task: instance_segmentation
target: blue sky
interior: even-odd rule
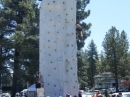
[[[95,45],[96,43],[97,49],[97,50],[100,54],[101,50],[103,50],[102,45],[102,43],[105,37],[106,32],[113,26],[115,26],[117,30],[119,30],[120,33],[123,29],[127,34],[127,36],[129,39],[130,42],[130,0],[90,0],[90,3],[87,5],[86,10],[91,10],[90,16],[84,21],[87,23],[92,23],[91,32],[92,32],[90,38],[89,36],[87,40],[86,38],[84,49],[87,49],[88,45],[93,38]]]

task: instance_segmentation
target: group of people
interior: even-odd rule
[[[117,96],[114,94],[110,95],[110,97],[118,97],[122,97],[122,93],[120,91],[120,94],[119,92]]]
[[[72,97],[71,94],[66,94],[66,97]],[[80,95],[80,92],[78,97],[82,97],[82,95]],[[78,96],[73,96],[76,97]]]
[[[95,93],[92,97],[106,97],[103,95],[99,92]],[[122,93],[119,93],[117,96],[113,94],[114,95],[109,95],[109,97],[122,97]],[[67,94],[66,97],[73,97],[69,94]],[[82,97],[82,96],[79,92],[79,96],[77,97]],[[73,96],[76,97],[78,96]]]
[[[20,94],[16,94],[16,97],[27,97],[27,94],[25,92],[24,95],[21,93]]]
[[[119,92],[117,96],[114,94],[110,94],[109,97],[118,97],[122,97],[122,93],[120,91],[120,94]],[[104,95],[100,94],[97,95],[97,96],[94,97],[106,97]]]

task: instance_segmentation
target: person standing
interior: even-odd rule
[[[22,97],[22,93],[21,92],[20,97]]]
[[[121,92],[116,96],[118,97],[122,97],[122,93]]]

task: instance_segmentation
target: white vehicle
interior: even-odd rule
[[[15,97],[20,97],[20,93],[16,93]]]
[[[27,94],[27,90],[29,89],[25,89],[21,91],[22,96],[28,95]]]
[[[83,92],[81,93],[82,97],[91,97],[96,93],[94,92]]]
[[[116,92],[116,89],[114,88],[110,88],[106,90],[109,92],[107,93],[112,93]]]
[[[122,97],[130,97],[130,92],[122,92]],[[117,95],[120,93],[114,93],[111,95],[115,95],[115,97],[119,97]]]
[[[102,89],[100,90],[102,94],[104,94],[106,90],[107,89]]]
[[[119,88],[117,89],[121,92],[127,92],[129,90],[126,88]]]
[[[3,97],[11,97],[9,93],[4,93],[0,96]]]

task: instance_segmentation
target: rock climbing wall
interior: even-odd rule
[[[77,50],[76,37],[75,27],[76,21],[76,0],[42,0],[40,7],[40,36],[39,34],[40,40],[40,66],[39,70],[41,74],[43,77],[45,93],[45,96],[55,97],[59,97],[60,96],[64,97],[67,95],[65,94],[70,94],[73,96],[78,95],[78,88],[77,69],[77,61],[76,54]]]

